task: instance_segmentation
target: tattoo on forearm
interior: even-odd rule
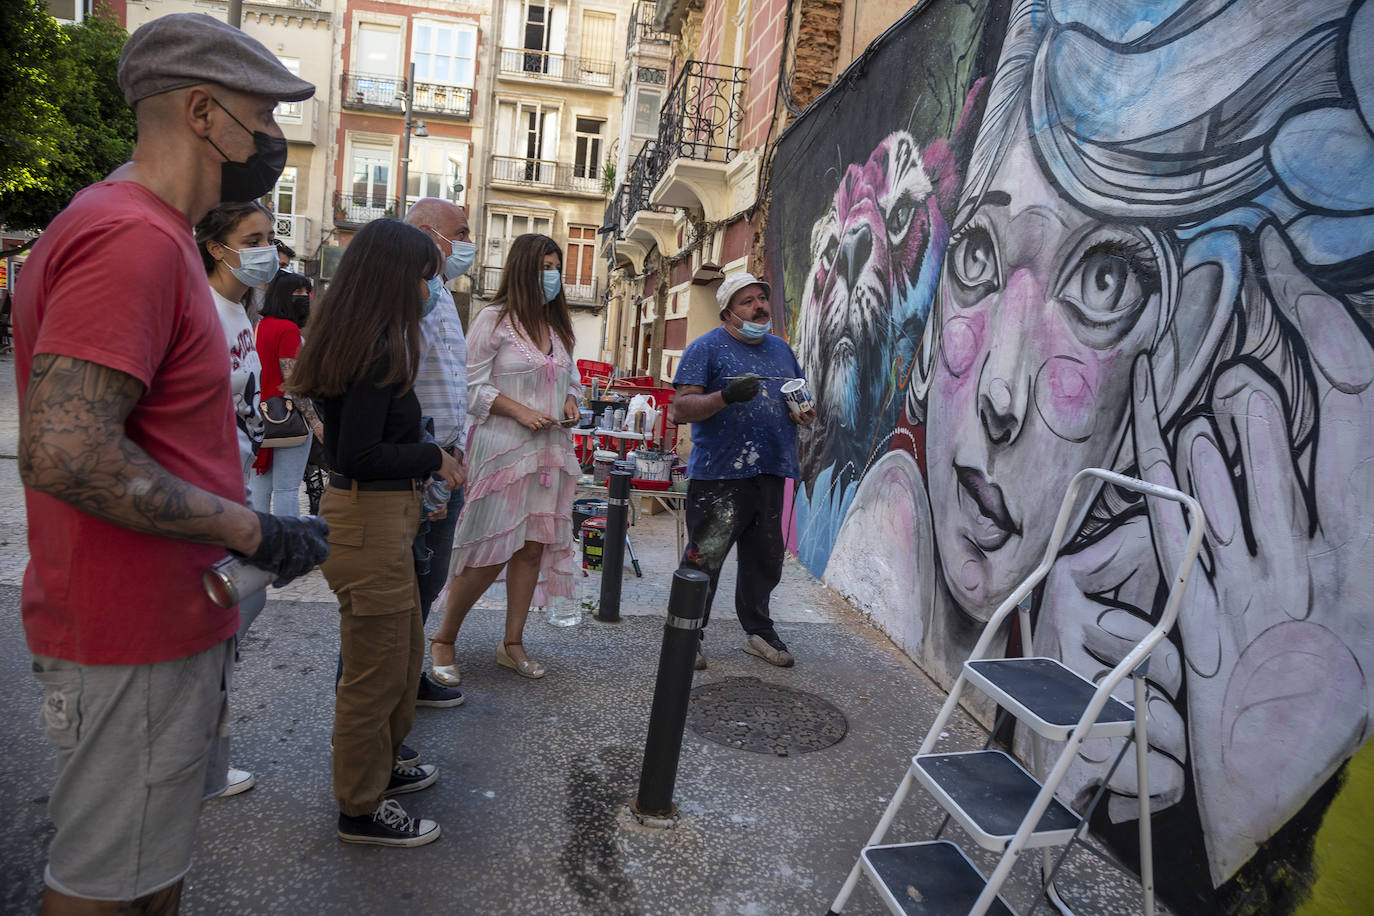
[[[296,359],[292,358],[280,357],[279,364],[284,381],[288,383],[294,370],[296,363]]]
[[[144,392],[142,383],[127,374],[100,365],[67,357],[41,354],[35,357],[28,393],[21,413],[19,452],[20,473],[25,486],[54,497],[96,517],[130,529],[204,543],[225,543],[226,532],[223,516],[232,504],[171,474],[126,436],[124,422]]]

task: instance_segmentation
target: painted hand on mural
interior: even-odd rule
[[[1372,660],[1360,657],[1362,619],[1340,603],[1319,597],[1333,586],[1348,594],[1367,594],[1374,583],[1374,568],[1368,561],[1374,510],[1374,408],[1368,391],[1374,372],[1367,336],[1343,304],[1319,290],[1295,265],[1279,234],[1267,228],[1260,237],[1260,255],[1280,312],[1302,332],[1313,363],[1318,422],[1307,449],[1293,441],[1283,399],[1262,367],[1238,361],[1217,376],[1208,410],[1184,425],[1171,445],[1162,431],[1148,357],[1139,357],[1133,373],[1133,436],[1142,478],[1164,486],[1179,487],[1197,496],[1206,513],[1205,548],[1184,600],[1178,626],[1184,656],[1169,642],[1157,650],[1150,669],[1150,788],[1155,809],[1177,802],[1184,788],[1182,763],[1190,765],[1214,880],[1225,879],[1291,816],[1310,793],[1313,776],[1322,781],[1367,737],[1370,697],[1363,672]],[[1062,558],[1047,581],[1037,651],[1052,653],[1089,678],[1113,666],[1149,626],[1149,611],[1160,599],[1161,569],[1172,575],[1186,539],[1183,511],[1173,503],[1148,501],[1146,514],[1136,514],[1087,548]],[[1086,799],[1119,745],[1086,745],[1067,788],[1074,800]],[[1132,818],[1138,782],[1129,756],[1113,780],[1109,812],[1115,820]],[[1187,684],[1187,726],[1174,704]]]

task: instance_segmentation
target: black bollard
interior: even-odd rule
[[[709,577],[703,571],[687,568],[675,570],[670,596],[638,792],[631,808],[636,815],[659,818],[672,817],[676,810],[672,800],[686,720],[694,666],[709,588]]]
[[[632,475],[625,471],[613,471],[609,474],[606,525],[603,546],[601,592],[598,612],[593,618],[601,622],[619,622],[625,546],[627,535],[630,485]]]

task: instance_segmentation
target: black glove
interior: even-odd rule
[[[329,524],[319,516],[308,515],[300,518],[275,516],[256,511],[263,532],[260,545],[254,553],[245,558],[251,565],[267,570],[276,576],[273,585],[279,587],[308,572],[327,558],[329,553],[328,536]]]
[[[753,374],[748,374],[737,379],[722,389],[722,398],[727,405],[751,400],[759,394],[761,383],[760,377]]]

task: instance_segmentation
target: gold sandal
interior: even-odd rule
[[[542,678],[546,671],[543,665],[527,658],[523,661],[517,662],[510,656],[507,650],[507,645],[524,645],[520,642],[508,643],[502,642],[496,650],[496,658],[499,666],[510,668],[523,677],[534,679]]]
[[[456,661],[456,652],[453,664],[441,666],[434,663],[433,656],[433,645],[439,645],[451,647],[455,646],[455,641],[443,641],[432,637],[429,641],[431,648],[431,677],[439,684],[449,687],[457,687],[461,682],[461,674]]]

